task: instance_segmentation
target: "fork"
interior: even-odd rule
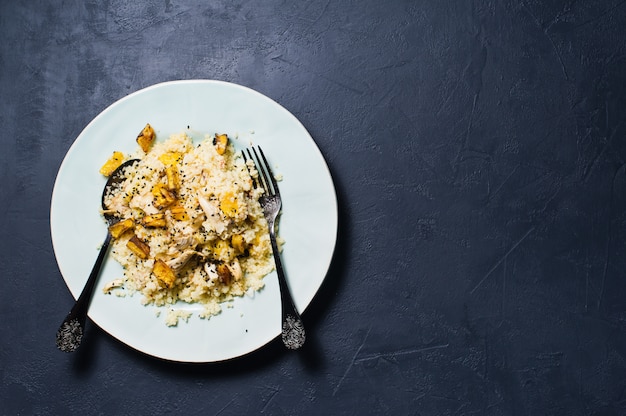
[[[262,186],[264,193],[260,196],[259,202],[263,210],[268,226],[273,255],[276,267],[281,295],[282,325],[281,337],[284,345],[289,349],[299,349],[305,343],[305,330],[300,316],[296,308],[288,286],[280,257],[275,234],[275,222],[282,205],[281,197],[276,180],[261,148],[257,145],[258,153],[254,147],[246,149],[248,156],[242,151],[243,158],[247,165],[248,157],[252,162],[258,173],[256,178],[251,174],[254,186]]]

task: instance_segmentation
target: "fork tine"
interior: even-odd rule
[[[273,173],[270,167],[270,164],[268,163],[260,146],[258,146],[259,151],[263,160],[272,184],[274,190],[274,194],[279,195],[279,188]]]
[[[249,147],[248,149],[246,149],[249,158],[252,162],[257,172],[256,178],[251,176],[253,180],[253,184],[255,188],[261,187],[264,190],[265,194],[269,194],[270,190],[268,189],[267,182],[264,177],[265,173],[263,169],[263,166],[260,161],[253,147],[251,152]],[[252,155],[254,151],[254,156]]]
[[[258,155],[255,148],[251,148],[256,158],[256,162],[257,170],[260,173],[259,178],[263,177],[262,178],[263,186],[267,194],[270,195],[274,194],[271,184],[266,173],[266,169],[268,171],[270,178],[272,176],[266,161],[265,160],[265,164]],[[261,149],[262,148],[258,147],[260,152],[262,153]]]

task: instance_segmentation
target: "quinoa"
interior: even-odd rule
[[[140,161],[125,169],[127,180],[104,201],[109,211],[113,211],[121,220],[132,219],[133,226],[112,242],[111,255],[124,269],[123,286],[113,285],[113,291],[142,295],[142,304],[170,308],[166,321],[167,326],[177,325],[179,317],[186,321],[189,317],[188,313],[178,313],[173,306],[179,302],[202,304],[201,319],[220,313],[222,303],[251,291],[258,291],[264,286],[263,277],[272,271],[274,267],[266,221],[258,201],[263,189],[254,187],[252,178],[258,174],[252,165],[247,164],[229,140],[225,151],[219,152],[211,135],[196,145],[184,132],[170,136],[166,141],[157,141],[147,153],[140,152]],[[174,276],[171,281],[160,278],[155,265],[165,263]],[[140,240],[147,247],[149,254],[138,255],[132,248],[132,238]],[[149,219],[160,218],[160,222],[156,227]]]

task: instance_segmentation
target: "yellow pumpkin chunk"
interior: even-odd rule
[[[173,152],[168,152],[164,153],[160,156],[159,157],[159,161],[161,161],[164,165],[169,166],[171,166],[175,164],[182,159],[182,154],[179,152],[175,152],[171,151]]]
[[[230,261],[234,257],[234,253],[233,249],[227,241],[223,240],[218,240],[214,245],[213,249],[213,253],[216,258],[222,261]]]
[[[239,203],[237,197],[231,192],[226,192],[221,199],[220,204],[220,209],[228,216],[232,218],[236,216],[239,209]]]
[[[124,154],[118,151],[114,151],[112,156],[108,159],[100,169],[99,172],[103,175],[108,177],[123,163],[124,159]]]
[[[156,136],[154,130],[150,125],[151,124],[146,124],[146,125],[139,134],[136,139],[137,142],[143,151],[147,153],[155,140]]]
[[[228,141],[228,136],[225,134],[216,134],[213,143],[216,147],[216,150],[219,155],[223,155],[225,152],[227,147]]]
[[[178,205],[170,207],[170,212],[173,219],[180,221],[185,221],[189,219],[189,217],[184,207],[179,205]]]
[[[166,168],[167,187],[169,191],[175,192],[178,190],[179,186],[179,177],[178,172],[176,168],[172,166],[170,166]]]
[[[174,272],[163,260],[157,259],[154,264],[153,269],[153,273],[158,280],[167,287],[170,288],[172,287],[176,279],[176,276]]]
[[[134,234],[133,237],[128,241],[127,246],[135,255],[142,259],[147,259],[150,253],[150,247],[146,243],[141,240]]]
[[[167,189],[167,185],[161,183],[157,183],[152,189],[151,191],[155,199],[155,203],[154,204],[157,208],[161,209],[173,204],[176,200],[175,195],[171,191]]]
[[[132,218],[127,219],[123,220],[109,226],[109,231],[114,239],[116,239],[123,235],[125,232],[130,230],[134,228],[135,224]]]
[[[242,254],[246,251],[247,245],[242,235],[238,234],[236,234],[231,237],[231,244],[232,246],[235,250],[237,254]]]
[[[147,215],[143,217],[142,221],[144,226],[148,227],[157,228],[163,228],[167,226],[165,215],[162,213],[158,213],[160,214]]]

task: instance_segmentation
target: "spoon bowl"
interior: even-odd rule
[[[80,346],[83,336],[87,313],[88,309],[99,273],[110,244],[112,236],[107,226],[107,234],[91,272],[81,293],[71,310],[62,323],[57,332],[56,337],[56,342],[57,346],[61,351],[68,352],[73,352]],[[125,162],[116,169],[110,176],[104,188],[102,196],[102,202],[103,214],[109,226],[115,223],[118,219],[108,211],[105,201],[106,197],[126,180],[125,171],[126,168],[136,163],[139,159],[132,159]]]

